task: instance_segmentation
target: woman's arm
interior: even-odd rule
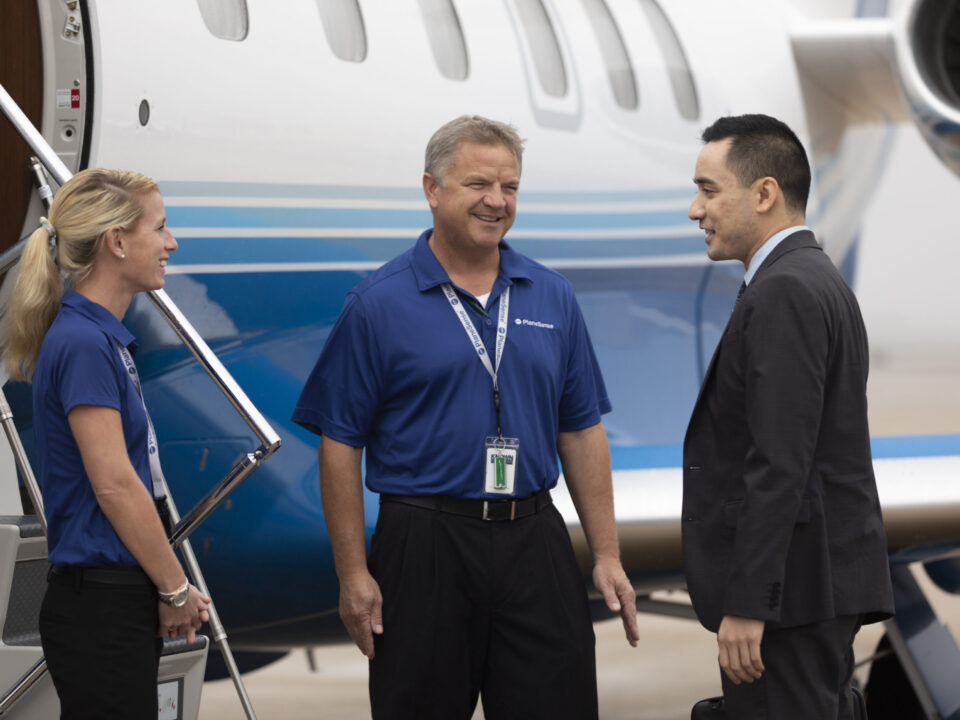
[[[80,405],[69,411],[68,420],[82,457],[83,464],[98,502],[122,542],[160,591],[170,593],[181,587],[186,578],[178,560],[170,546],[152,498],[129,460],[124,439],[120,413],[111,407]],[[186,633],[192,642],[194,632],[207,617],[206,607],[209,601],[192,587],[187,604],[180,609],[161,604],[161,634],[170,633],[174,627],[177,635]]]

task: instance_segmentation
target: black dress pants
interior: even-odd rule
[[[157,635],[158,621],[157,595],[154,587],[98,583],[84,579],[82,575],[62,576],[51,574],[38,619],[43,651],[60,700],[62,720],[156,720],[158,712],[157,695],[157,678],[162,641]]]
[[[551,505],[533,515],[513,521],[491,522],[407,505],[385,502],[381,506],[368,565],[383,595],[384,633],[375,637],[375,656],[370,662],[370,692],[373,720],[469,720],[480,695],[486,720],[543,719],[595,720],[598,712],[593,628],[591,624],[584,582],[574,558],[568,532],[558,511]]]
[[[750,683],[734,684],[721,672],[725,708],[727,720],[853,720],[855,700],[851,686],[854,665],[853,640],[860,626],[860,616],[848,616],[803,626],[766,630],[761,645],[761,655],[765,670],[760,679]]]

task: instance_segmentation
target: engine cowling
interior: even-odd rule
[[[909,112],[924,138],[939,158],[956,174],[960,177],[960,3],[956,0],[916,0],[905,6],[893,26],[899,80]]]

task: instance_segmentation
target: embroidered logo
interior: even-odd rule
[[[514,321],[516,325],[534,327],[546,329],[554,329],[554,324],[550,323],[545,323],[540,321],[517,318]]]

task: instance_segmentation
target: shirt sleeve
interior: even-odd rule
[[[586,325],[579,305],[570,288],[568,300],[569,306],[568,315],[570,319],[569,326],[567,371],[559,411],[559,431],[563,432],[579,430],[597,424],[601,419],[601,415],[611,411],[612,407]]]
[[[379,406],[382,386],[382,363],[376,335],[364,310],[361,298],[355,293],[349,293],[341,312],[302,391],[292,415],[292,421],[313,432],[355,447],[363,447],[366,443]]]
[[[86,334],[74,336],[61,346],[57,354],[56,371],[58,396],[65,416],[75,407],[81,405],[101,406],[121,410],[120,389],[118,383],[123,377],[117,374],[118,351],[107,336]]]

